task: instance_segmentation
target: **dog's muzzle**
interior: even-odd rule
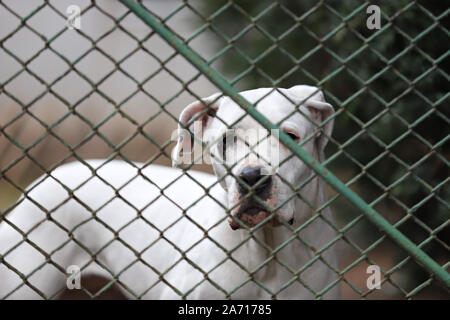
[[[240,197],[240,203],[239,207],[234,215],[235,219],[231,218],[229,220],[230,227],[234,230],[241,228],[241,224],[236,219],[240,220],[242,223],[251,228],[259,224],[265,220],[271,215],[266,208],[259,203],[263,201],[271,207],[275,207],[276,203],[271,198],[273,180],[271,175],[262,175],[262,167],[258,166],[245,166],[239,175],[238,184],[238,189]],[[267,220],[269,225],[274,226],[280,225],[278,219],[274,215],[272,219]],[[261,201],[256,201],[256,197]]]

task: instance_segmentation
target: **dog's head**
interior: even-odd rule
[[[177,142],[172,155],[174,165],[192,161],[192,155],[203,154],[206,147],[211,158],[202,159],[211,162],[222,187],[227,191],[231,217],[228,222],[233,229],[237,229],[243,224],[252,227],[264,221],[269,225],[276,226],[283,222],[292,223],[294,219],[295,198],[293,189],[311,175],[311,170],[288,149],[279,142],[277,132],[269,132],[232,100],[219,94],[215,94],[207,98],[192,103],[185,108],[180,115]],[[309,140],[301,147],[320,160],[333,127],[333,119],[328,119],[334,111],[331,105],[325,102],[322,92],[314,86],[299,85],[288,89],[263,88],[241,92],[242,96],[256,106],[257,110],[298,143]],[[196,145],[201,146],[203,142],[204,150],[196,153]],[[327,120],[322,127],[317,126]]]

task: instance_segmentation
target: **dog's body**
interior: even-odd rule
[[[90,273],[110,277],[114,275],[126,295],[152,299],[173,299],[185,294],[188,299],[221,299],[225,298],[246,299],[275,298],[284,299],[308,299],[323,295],[319,292],[337,279],[337,253],[333,247],[319,251],[337,235],[326,221],[334,222],[329,207],[322,210],[318,218],[310,219],[317,214],[301,198],[295,197],[275,212],[279,222],[273,226],[256,227],[251,233],[244,226],[253,227],[269,216],[265,209],[247,199],[245,210],[241,204],[245,192],[228,177],[219,184],[215,176],[190,170],[185,175],[181,170],[154,165],[131,164],[121,161],[90,160],[85,163],[70,163],[52,171],[51,177],[43,176],[30,186],[26,195],[0,226],[0,255],[4,255],[4,264],[0,263],[0,297],[17,298],[39,298],[36,288],[47,297],[55,295],[66,287],[66,269],[73,264],[81,268],[81,284],[84,275]],[[316,176],[301,189],[301,196],[317,208],[327,201],[323,182]],[[269,184],[264,184],[264,201],[273,208],[288,195],[282,181],[275,175]],[[298,177],[289,184],[297,185],[312,173],[304,164],[286,162],[301,173],[277,170],[277,174],[287,179]],[[243,172],[255,164],[265,166],[260,160],[250,158],[245,161],[237,161],[233,172],[249,182]],[[198,103],[187,107],[180,118],[181,123],[189,121],[199,108]],[[319,160],[324,149],[313,141],[303,147]],[[339,298],[339,287],[335,286],[323,293],[324,298]],[[224,176],[220,163],[213,163],[217,177]],[[213,122],[203,119],[202,123],[220,133]],[[303,227],[296,238],[288,227],[288,220],[294,230]],[[176,149],[175,160],[184,142],[181,138]],[[26,275],[26,284],[17,274],[13,269]],[[298,86],[311,93],[310,87]],[[284,149],[282,158],[286,158],[288,151]],[[224,108],[222,101],[217,114]],[[304,138],[307,132],[300,132]],[[251,94],[243,95],[251,99]]]

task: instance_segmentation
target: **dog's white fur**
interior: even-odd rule
[[[233,217],[239,208],[240,197],[236,180],[232,175],[226,176],[225,166],[212,158],[217,177],[192,170],[184,174],[181,170],[155,165],[144,167],[140,163],[131,164],[121,161],[88,160],[85,164],[78,162],[64,165],[34,182],[16,208],[6,216],[0,227],[0,255],[4,255],[5,264],[0,263],[0,297],[33,299],[40,297],[30,286],[37,288],[45,295],[52,296],[65,288],[67,276],[63,273],[71,264],[82,267],[82,276],[89,273],[111,277],[110,272],[117,274],[119,283],[143,298],[156,299],[179,298],[179,293],[186,294],[188,299],[220,299],[228,297],[219,287],[230,293],[230,298],[253,299],[274,297],[263,288],[262,284],[280,299],[307,299],[316,297],[311,291],[319,292],[338,278],[333,268],[338,269],[336,247],[322,248],[337,235],[327,221],[334,222],[328,206],[314,219],[310,219],[317,214],[299,197],[294,197],[276,212],[280,226],[265,226],[254,231],[252,238],[245,228],[233,231],[228,224],[234,222],[227,214],[224,206],[235,207],[230,212]],[[257,102],[257,109],[275,123],[293,112],[296,103],[304,101],[299,110],[320,123],[334,111],[317,88],[308,86],[296,86],[278,91],[264,88],[242,92],[243,96],[253,103]],[[261,127],[229,98],[215,95],[187,106],[180,116],[180,123],[186,124],[209,106],[216,111],[214,115],[207,114],[200,116],[203,132],[199,138],[210,144],[222,136],[229,125],[244,130]],[[268,168],[275,171],[269,197],[264,201],[272,207],[284,200],[293,192],[287,183],[297,186],[313,172],[299,159],[293,157],[278,168]],[[281,128],[303,139],[316,135],[302,147],[319,160],[323,160],[323,150],[332,129],[332,120],[322,129],[326,134],[316,132],[315,126],[301,114],[297,112],[283,121]],[[263,150],[280,143],[272,136],[254,150],[254,154],[239,160],[234,159],[232,173],[237,176],[245,165],[270,167],[270,156]],[[300,195],[318,207],[327,201],[324,184],[317,176],[301,189]],[[293,218],[293,230],[305,223],[297,239],[284,244],[293,235],[287,223]],[[175,149],[174,162],[178,161],[186,143],[182,135]],[[339,288],[338,284],[324,294],[324,298],[339,298]],[[289,149],[280,146],[281,161],[290,155]],[[28,276],[27,284],[14,272],[11,267]],[[246,145],[236,142],[235,149],[245,149]],[[254,222],[242,220],[252,228]],[[218,184],[216,178],[227,177]],[[37,248],[49,254],[46,258]],[[300,270],[300,281],[294,280]],[[272,259],[271,251],[275,248],[276,252]],[[125,295],[133,296],[124,288]]]

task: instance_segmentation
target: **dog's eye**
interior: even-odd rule
[[[236,135],[233,134],[233,133],[229,133],[231,134],[224,135],[222,143],[225,149],[226,148],[230,146],[235,143],[236,143],[237,139]]]
[[[194,145],[195,139],[194,140],[194,136],[191,132],[190,134],[190,138],[191,142],[190,140],[191,143],[190,148],[192,149]]]
[[[236,135],[232,134],[233,133],[228,133],[223,136],[222,143],[221,142],[222,156],[224,160],[226,157],[226,152],[227,148],[228,148],[235,143],[236,143],[237,139]]]
[[[297,142],[299,142],[300,138],[299,136],[291,131],[284,131],[290,138]]]

